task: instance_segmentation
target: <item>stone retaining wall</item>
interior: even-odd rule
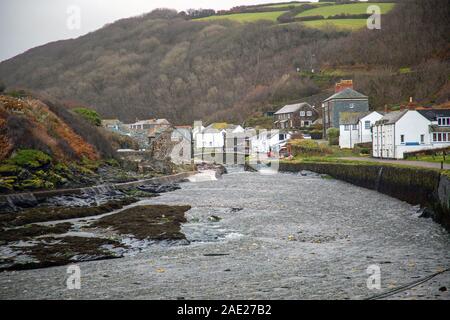
[[[0,203],[4,203],[8,202],[8,199],[21,198],[34,198],[39,200],[48,198],[56,196],[69,195],[75,195],[80,194],[84,192],[89,189],[96,189],[109,188],[126,190],[140,185],[153,183],[156,184],[162,184],[173,183],[181,181],[196,173],[197,172],[184,172],[176,174],[165,176],[158,177],[142,180],[108,185],[104,185],[85,188],[72,189],[50,190],[16,194],[4,195],[0,195]]]

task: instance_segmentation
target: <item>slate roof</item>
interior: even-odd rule
[[[368,112],[341,112],[339,115],[339,121],[340,125],[344,125],[357,124],[361,118],[363,118],[373,112],[370,111]]]
[[[437,118],[440,117],[450,117],[450,109],[421,109],[416,111],[426,118],[431,121],[437,121]]]
[[[401,111],[396,111],[390,112],[386,114],[378,121],[377,120],[376,124],[384,123],[382,124],[393,124],[397,122],[401,118],[408,112],[408,110],[405,110]]]
[[[368,99],[368,97],[350,88],[348,88],[346,89],[334,94],[325,100],[324,101],[324,102],[332,100],[347,99]]]
[[[308,106],[312,108],[308,103],[303,102],[303,103],[292,104],[290,105],[286,105],[275,113],[276,114],[281,114],[292,113],[298,111],[301,107],[306,106]]]
[[[212,123],[201,132],[205,132],[203,133],[211,132],[215,132],[225,130],[235,130],[238,126],[238,125],[223,123]]]

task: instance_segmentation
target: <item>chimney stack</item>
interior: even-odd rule
[[[385,114],[389,113],[388,112],[388,108],[387,104],[385,104],[384,109]]]
[[[348,88],[353,89],[353,81],[351,80],[341,80],[341,81],[335,84],[335,93],[341,92],[342,91]]]
[[[413,100],[413,97],[410,97],[409,104],[408,102],[407,109],[410,110],[416,110],[418,106],[417,105]]]

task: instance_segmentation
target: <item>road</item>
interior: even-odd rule
[[[0,298],[5,299],[271,299],[364,299],[425,277],[450,266],[450,236],[444,229],[430,219],[419,218],[416,207],[371,190],[361,188],[336,180],[324,179],[317,175],[278,174],[270,176],[245,172],[232,172],[215,181],[198,180],[182,184],[182,189],[143,201],[139,204],[188,204],[193,207],[187,214],[188,222],[182,229],[192,244],[187,245],[165,244],[155,245],[139,253],[119,259],[80,263],[81,273],[81,290],[70,290],[66,288],[67,266],[25,271],[0,273]],[[450,299],[449,293],[438,289],[450,285],[450,274],[446,272],[412,289],[395,294],[391,299]],[[381,289],[368,289],[367,284],[369,266],[380,267]],[[213,215],[222,219],[210,219]]]

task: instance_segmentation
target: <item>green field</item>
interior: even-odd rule
[[[325,28],[329,26],[335,27],[339,29],[354,30],[360,29],[366,26],[367,20],[365,19],[328,19],[324,20],[320,20],[306,21],[301,23],[312,28],[316,28],[321,29]]]
[[[394,7],[395,3],[355,3],[353,4],[346,4],[329,6],[325,6],[305,11],[297,15],[297,17],[301,17],[321,15],[326,18],[329,16],[345,13],[346,14],[367,14],[367,8],[372,5],[376,5],[380,7],[382,15],[388,12]]]
[[[325,17],[344,13],[349,14],[365,14],[369,5],[379,5],[382,14],[389,12],[394,7],[395,3],[358,3],[323,6],[324,3],[314,3],[317,5],[322,5],[321,7],[305,11],[297,15],[297,17],[304,17],[308,16],[321,15]],[[247,22],[254,22],[260,20],[267,20],[276,22],[278,17],[287,11],[275,11],[273,12],[245,13],[239,13],[227,15],[213,16],[197,19],[194,21],[210,21],[226,19],[244,23]],[[325,20],[318,20],[301,22],[306,26],[314,28],[324,28],[330,25],[338,28],[350,30],[356,30],[366,26],[366,19],[327,19]],[[270,7],[286,7],[288,4],[278,4],[267,6]],[[292,4],[291,5],[297,6],[301,4]]]
[[[265,20],[276,21],[279,16],[286,11],[276,11],[274,12],[249,13],[240,13],[227,15],[217,16],[213,16],[197,19],[194,21],[206,21],[221,20],[226,19],[241,22],[254,22],[260,20]]]
[[[280,4],[264,6],[264,7],[275,8],[282,7],[295,6],[299,6],[304,4],[308,4],[311,2],[304,2],[302,3],[296,3],[284,4]],[[319,2],[313,2],[312,4],[320,6],[326,4],[331,3],[333,2],[323,2],[317,3]]]

